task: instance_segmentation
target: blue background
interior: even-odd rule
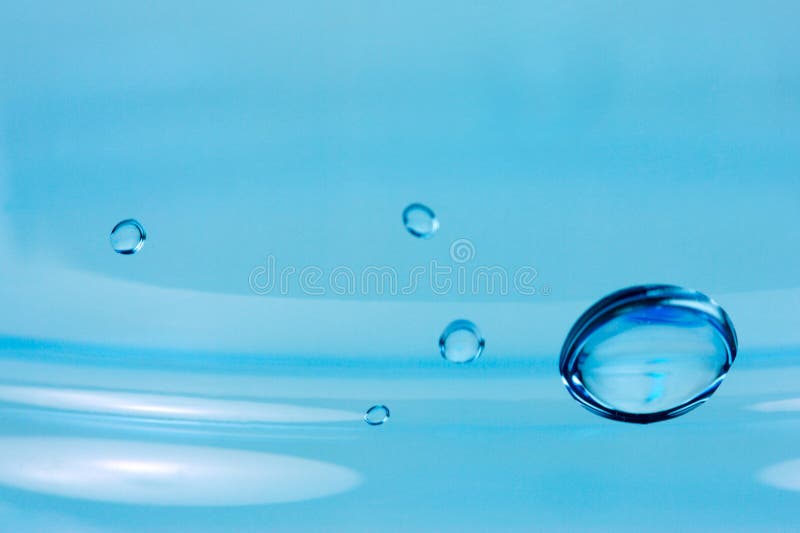
[[[249,506],[191,507],[105,502],[21,488],[0,474],[0,530],[35,531],[306,531],[753,530],[795,527],[800,485],[799,469],[781,474],[794,489],[779,488],[763,470],[800,456],[800,406],[767,403],[799,398],[800,272],[800,104],[799,5],[793,2],[537,2],[479,3],[297,2],[290,5],[198,2],[5,2],[0,13],[0,385],[208,398],[338,409],[356,415],[336,423],[248,424],[154,420],[118,412],[109,418],[2,395],[0,450],[13,462],[3,437],[107,439],[282,453],[339,464],[359,474],[359,485],[327,498]],[[591,302],[618,288],[649,281],[691,286],[716,298],[732,314],[742,349],[728,379],[708,404],[680,419],[644,428],[608,421],[584,411],[564,391],[557,372],[558,351],[569,326]],[[281,267],[389,265],[402,273],[435,259],[451,266],[450,244],[463,237],[474,243],[474,265],[534,266],[545,295],[435,294],[425,285],[411,295],[308,296],[295,285],[287,294],[254,295],[247,281],[252,270],[272,254]],[[486,337],[486,351],[477,362],[462,369],[441,361],[436,343],[442,328],[457,317],[473,319]],[[113,253],[107,240],[111,227],[128,216],[140,220],[149,233],[141,253],[126,258]],[[416,240],[401,226],[402,209],[417,200],[433,208],[442,226],[431,240]],[[393,410],[388,424],[369,428],[358,416],[377,402]]]

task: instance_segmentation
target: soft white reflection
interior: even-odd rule
[[[353,421],[360,421],[362,414],[332,409],[308,407],[285,404],[227,400],[201,397],[162,395],[98,390],[0,385],[0,401],[37,407],[62,410],[141,417],[213,422],[262,423],[311,423]]]
[[[104,460],[96,462],[96,466],[109,470],[128,473],[144,475],[151,474],[159,476],[171,475],[180,471],[180,466],[176,464],[152,461],[120,460]]]
[[[757,478],[763,483],[781,489],[795,491],[800,491],[800,458],[779,463],[765,468],[760,471]]]
[[[0,438],[0,484],[52,495],[108,502],[173,506],[228,506],[292,502],[319,498],[350,490],[362,482],[358,473],[342,466],[285,455],[217,448],[93,439],[49,438]]]
[[[792,398],[776,401],[762,402],[749,407],[750,410],[765,412],[793,412],[800,411],[800,398]]]

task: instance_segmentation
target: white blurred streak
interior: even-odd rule
[[[107,502],[171,506],[231,506],[294,502],[320,498],[351,490],[361,483],[361,476],[352,470],[338,465],[285,455],[218,448],[160,444],[118,440],[51,438],[1,438],[0,443],[0,484],[30,491],[65,497]]]
[[[51,409],[135,417],[211,422],[256,423],[315,423],[357,421],[363,416],[359,413],[331,409],[300,406],[288,404],[230,400],[189,396],[179,396],[98,390],[0,385],[0,401],[28,406]]]

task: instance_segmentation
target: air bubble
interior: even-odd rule
[[[481,355],[485,345],[485,341],[476,325],[472,321],[460,319],[452,322],[445,329],[439,339],[439,344],[440,354],[449,361],[460,364],[472,362]]]
[[[405,208],[402,215],[404,225],[410,234],[416,237],[424,239],[429,239],[435,234],[439,227],[439,222],[433,210],[423,204],[413,203]]]
[[[375,426],[384,424],[390,418],[390,411],[385,405],[374,405],[367,410],[364,416],[364,421],[370,425]]]
[[[112,230],[110,236],[111,245],[115,252],[125,255],[130,255],[139,251],[142,247],[146,239],[146,233],[143,227],[138,221],[131,219],[120,221]]]

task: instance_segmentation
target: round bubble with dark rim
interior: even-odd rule
[[[126,219],[115,225],[110,234],[110,242],[115,252],[125,255],[130,255],[139,251],[142,247],[146,239],[146,233],[143,227],[137,220],[131,219]]]
[[[598,301],[579,318],[570,331],[561,351],[560,370],[563,382],[571,395],[590,411],[611,419],[636,423],[651,423],[679,416],[697,407],[712,395],[724,379],[736,356],[737,340],[733,324],[725,311],[709,297],[697,291],[669,285],[647,285],[623,289]]]
[[[433,210],[424,204],[416,203],[412,203],[405,208],[402,214],[403,223],[408,232],[413,236],[424,239],[429,239],[435,234],[439,227],[439,222]]]
[[[459,364],[468,363],[477,359],[483,351],[485,346],[485,341],[478,328],[473,322],[464,319],[460,319],[452,322],[446,327],[440,336],[439,341],[439,349],[442,357],[451,362]]]
[[[364,419],[367,424],[374,426],[381,425],[389,420],[390,414],[388,407],[379,404],[371,407],[367,410],[364,416]]]

